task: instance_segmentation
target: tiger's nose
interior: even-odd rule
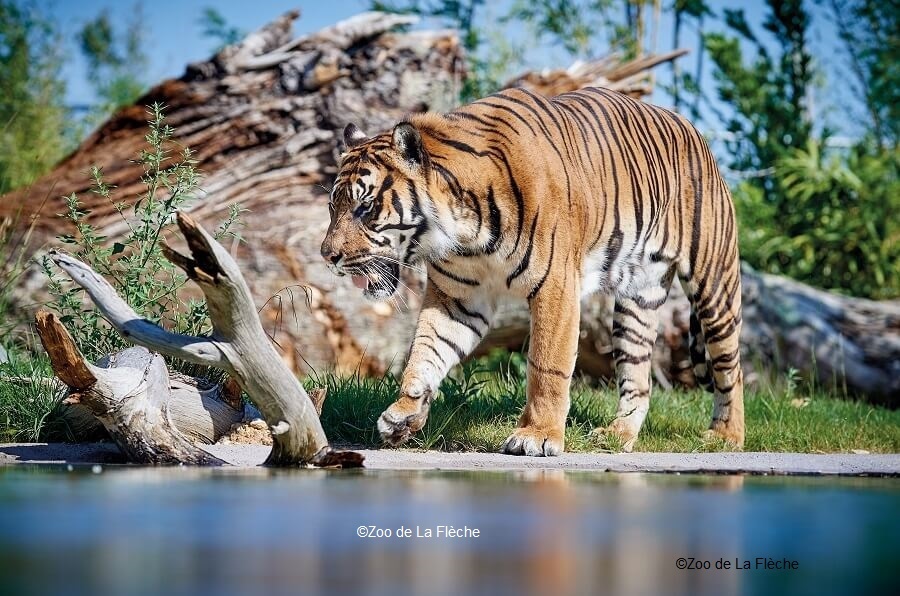
[[[331,264],[336,265],[341,261],[343,257],[343,253],[334,251],[325,247],[322,247],[321,252],[322,257]]]

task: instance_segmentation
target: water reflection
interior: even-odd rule
[[[892,560],[900,544],[900,483],[896,480],[782,479],[734,476],[671,476],[530,470],[517,473],[227,470],[106,467],[100,475],[83,469],[0,467],[0,593],[226,594],[239,593],[462,594],[700,593],[723,594],[822,587],[832,591],[891,591],[898,586]],[[797,571],[734,570],[678,570],[678,557],[731,562],[765,557],[798,559]],[[435,537],[439,526],[478,528],[479,538]],[[391,538],[359,538],[359,526],[391,531]],[[411,531],[411,537],[396,537],[400,528]]]

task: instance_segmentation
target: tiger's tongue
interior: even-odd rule
[[[367,277],[359,275],[352,275],[352,280],[355,286],[361,289],[367,289],[368,281]]]

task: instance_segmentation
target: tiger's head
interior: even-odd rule
[[[373,300],[387,299],[395,293],[400,282],[400,269],[438,256],[452,244],[440,222],[435,202],[440,199],[440,191],[429,183],[431,164],[420,134],[413,124],[403,121],[389,132],[368,139],[353,123],[344,129],[345,150],[332,191],[329,205],[330,222],[320,253],[332,271],[338,275],[350,274],[355,285],[363,290],[365,296]]]

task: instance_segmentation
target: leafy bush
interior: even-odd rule
[[[880,299],[900,296],[900,183],[898,179],[898,150],[866,149],[862,144],[844,155],[824,153],[819,142],[810,139],[805,148],[790,150],[775,163],[775,192],[766,193],[758,186],[742,182],[735,191],[740,223],[742,257],[757,268],[789,276],[817,286],[865,297]]]
[[[158,242],[172,223],[175,211],[186,207],[196,198],[199,176],[189,148],[181,148],[176,152],[171,140],[173,129],[164,123],[163,106],[155,104],[148,109],[149,131],[146,136],[148,148],[141,151],[137,161],[143,165],[145,190],[132,208],[113,199],[114,188],[104,183],[101,170],[92,168],[93,192],[109,202],[127,225],[129,231],[121,241],[110,244],[87,220],[89,213],[74,193],[66,199],[68,211],[64,216],[74,224],[75,233],[59,237],[75,256],[106,277],[117,291],[136,312],[151,321],[181,333],[198,335],[208,331],[208,313],[204,302],[191,299],[181,300],[179,292],[186,282],[187,277],[164,257]],[[118,333],[109,326],[92,306],[85,303],[84,290],[58,275],[46,257],[42,265],[49,278],[49,289],[52,299],[47,305],[57,311],[86,357],[93,359],[128,346]],[[230,233],[240,213],[235,206],[215,234],[217,238]]]

